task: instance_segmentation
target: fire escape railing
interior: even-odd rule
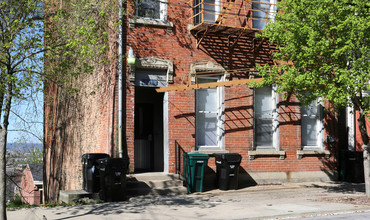
[[[276,4],[276,0],[255,1],[253,0],[192,0],[188,3],[193,6],[191,8],[193,15],[188,19],[191,19],[195,28],[203,24],[226,26],[236,28],[245,28],[259,30],[263,29],[266,24],[274,20],[277,11]]]

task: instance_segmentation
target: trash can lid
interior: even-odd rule
[[[189,159],[208,159],[209,157],[209,155],[207,154],[205,154],[197,152],[189,152],[188,155]]]
[[[88,154],[83,154],[81,157],[84,159],[97,159],[103,158],[107,158],[111,157],[107,154],[103,153],[86,153]]]
[[[218,153],[214,154],[214,155],[217,161],[218,160],[225,160],[229,162],[240,162],[242,158],[242,156],[240,154],[236,153]]]
[[[97,162],[98,162],[100,166],[106,167],[108,166],[117,167],[121,167],[125,168],[127,167],[129,162],[128,159],[120,158],[101,158],[103,159],[98,159]]]

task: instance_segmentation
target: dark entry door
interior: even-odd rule
[[[164,162],[163,157],[163,93],[158,93],[151,87],[136,87],[135,90],[135,145],[134,153],[135,159],[135,172],[163,172],[163,166]]]

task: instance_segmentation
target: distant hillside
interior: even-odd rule
[[[37,148],[41,150],[42,150],[42,144],[40,143],[7,143],[7,150],[19,150],[30,149]]]
[[[7,151],[6,155],[7,161],[7,166],[12,167],[12,166],[16,166],[20,164],[41,163],[42,163],[43,157],[42,152],[43,152],[42,148],[42,144],[36,143],[28,143],[24,144],[14,143],[8,143],[7,146]]]

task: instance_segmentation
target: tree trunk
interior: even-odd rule
[[[370,154],[369,137],[367,133],[366,122],[366,116],[362,113],[364,112],[360,111],[360,116],[358,120],[358,124],[361,135],[363,142],[362,149],[363,147],[363,154],[364,172],[365,186],[366,192],[366,196],[369,197],[370,197]]]
[[[366,122],[366,118],[365,114],[361,111],[360,110],[360,115],[358,121],[359,128],[361,136],[363,141],[363,145],[368,145],[369,143],[369,137],[367,133]]]
[[[368,145],[362,145],[363,151],[364,174],[365,184],[366,196],[369,197],[370,197],[370,167],[369,154],[370,146]]]
[[[5,159],[6,145],[7,133],[6,129],[2,128],[4,129],[0,129],[0,166],[1,170],[0,175],[0,220],[5,220],[7,219],[6,212],[6,163]]]
[[[6,172],[6,156],[5,158],[6,153],[7,137],[7,133],[9,122],[9,118],[11,107],[12,100],[13,96],[13,86],[12,82],[8,82],[7,85],[7,93],[4,112],[3,121],[3,127],[1,128],[0,155],[0,161],[1,159],[0,166],[1,171],[0,178],[0,220],[7,220],[6,211],[6,178],[5,180]],[[11,75],[13,74],[8,74]]]

